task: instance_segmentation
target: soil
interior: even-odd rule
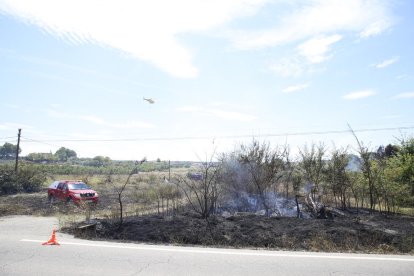
[[[365,211],[358,213],[352,212],[346,212],[346,216],[329,219],[304,219],[284,217],[273,217],[269,218],[249,213],[243,213],[227,217],[213,216],[206,220],[189,213],[173,216],[131,216],[126,218],[121,226],[118,220],[98,218],[89,223],[75,223],[60,230],[72,233],[78,237],[92,239],[142,242],[146,243],[245,248],[262,248],[278,250],[316,251],[331,252],[353,252],[399,254],[414,254],[414,217],[399,215],[387,215],[378,213],[372,214]],[[23,194],[0,197],[0,216],[11,215],[31,215],[52,216],[76,213],[82,213],[78,209],[60,204],[51,205],[47,200],[45,192],[30,194]]]

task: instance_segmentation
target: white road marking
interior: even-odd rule
[[[253,256],[276,257],[301,258],[311,258],[334,259],[362,260],[385,261],[393,261],[410,262],[414,262],[414,258],[406,257],[391,257],[369,256],[360,256],[338,255],[326,255],[318,253],[302,254],[300,253],[296,254],[292,254],[280,252],[248,252],[242,251],[238,252],[227,249],[220,250],[196,249],[178,248],[180,247],[170,248],[165,248],[148,246],[136,246],[112,244],[95,244],[87,243],[65,242],[58,242],[62,245],[72,245],[77,246],[98,247],[111,248],[128,249],[139,250],[156,251],[189,253],[204,254],[236,255],[243,256]],[[22,239],[21,242],[32,242],[40,244],[44,242],[40,240]]]

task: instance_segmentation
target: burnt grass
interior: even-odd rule
[[[104,240],[129,241],[156,244],[165,244],[241,248],[254,248],[279,250],[338,252],[384,253],[391,254],[414,254],[414,218],[400,215],[367,214],[361,215],[352,215],[330,219],[304,219],[284,217],[273,217],[269,218],[252,214],[247,214],[225,218],[220,216],[213,216],[206,220],[191,214],[185,214],[172,217],[152,216],[128,217],[121,226],[112,220],[97,220],[93,226],[79,228],[83,223],[62,230],[72,233],[81,238]]]
[[[173,216],[131,216],[127,217],[121,227],[117,219],[95,219],[93,224],[87,227],[85,223],[77,223],[61,229],[60,231],[71,233],[80,238],[126,242],[136,242],[154,244],[168,244],[192,246],[248,248],[279,250],[314,251],[329,252],[352,252],[398,254],[414,254],[414,217],[399,215],[389,215],[377,213],[370,214],[366,211],[358,214],[354,212],[347,212],[345,217],[336,217],[332,219],[304,219],[284,217],[273,217],[269,218],[247,213],[228,217],[212,216],[207,220],[190,213]],[[0,196],[0,216],[17,215],[24,215],[47,216],[83,214],[82,210],[75,208],[69,208],[64,204],[51,205],[48,201],[44,191],[37,193]],[[97,215],[105,206],[98,206]]]

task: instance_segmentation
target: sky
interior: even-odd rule
[[[323,143],[329,148],[349,147],[351,151],[356,149],[356,142],[349,130],[350,126],[364,144],[372,149],[412,136],[414,131],[414,1],[408,0],[196,0],[167,0],[163,1],[113,0],[0,0],[0,146],[7,142],[16,144],[18,128],[22,129],[20,146],[23,156],[33,152],[54,152],[61,147],[72,149],[81,157],[107,156],[114,160],[141,160],[144,156],[151,160],[204,160],[214,153],[229,152],[254,139],[267,142],[274,148],[289,144],[293,156],[306,145]],[[152,98],[156,103],[152,104],[142,98]]]

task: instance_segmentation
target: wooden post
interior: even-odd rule
[[[21,133],[21,129],[18,129],[18,137],[16,151],[15,169],[15,172],[17,175],[18,171],[18,165],[19,149],[20,139]]]

